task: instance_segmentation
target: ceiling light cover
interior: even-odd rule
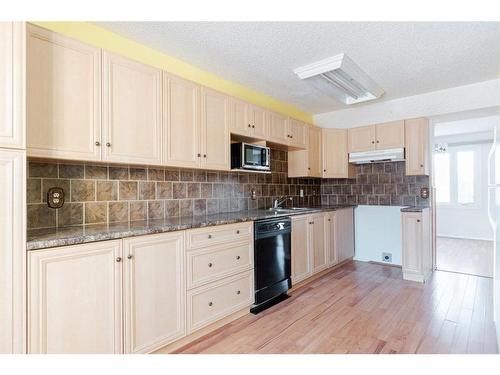
[[[294,73],[298,75],[301,79],[309,82],[322,91],[348,105],[376,99],[382,96],[384,92],[382,88],[375,82],[358,66],[345,54],[341,54],[295,69]]]

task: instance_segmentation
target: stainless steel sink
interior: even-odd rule
[[[275,213],[289,213],[301,211],[306,211],[311,210],[311,208],[295,207],[292,207],[288,208],[269,208],[268,210]]]

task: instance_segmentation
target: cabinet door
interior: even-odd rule
[[[200,86],[192,82],[164,73],[164,104],[163,108],[164,114],[164,152],[163,163],[170,166],[189,167],[199,167],[201,155],[200,136]]]
[[[375,150],[375,126],[371,125],[370,126],[366,126],[348,129],[348,149],[349,153],[358,152],[362,152]]]
[[[25,278],[25,248],[26,240],[25,236],[26,230],[25,216],[26,174],[25,170],[26,156],[24,151],[0,149],[0,278],[0,354],[24,354],[25,312],[24,298]]]
[[[329,212],[325,214],[326,220],[326,229],[325,227],[326,235],[326,239],[328,251],[327,250],[328,260],[328,267],[333,266],[337,264],[339,259],[338,254],[338,250],[336,244],[337,244],[336,223],[337,215],[336,217],[336,212]]]
[[[289,123],[289,133],[290,137],[289,141],[289,145],[296,148],[303,149],[308,149],[308,126],[304,123],[294,119],[289,118],[288,125]]]
[[[313,268],[312,270],[313,274],[321,271],[327,268],[328,264],[328,254],[326,230],[327,228],[325,221],[326,221],[325,214],[323,213],[319,213],[317,214],[311,215],[312,229],[312,238]]]
[[[422,238],[423,230],[421,213],[402,213],[402,245],[403,251],[402,256],[403,272],[406,274],[414,275],[418,276],[423,274],[422,245],[423,245]]]
[[[249,136],[252,134],[252,126],[250,123],[250,116],[247,103],[238,99],[232,98],[230,102],[231,110],[230,132],[236,134],[240,135]]]
[[[273,112],[269,112],[268,115],[269,131],[269,135],[268,140],[279,144],[284,144],[284,145],[288,144],[289,137],[288,130],[288,119],[284,116]]]
[[[263,140],[268,138],[267,116],[267,112],[262,108],[253,105],[249,105],[250,120],[252,127],[252,136],[255,138],[261,139]]]
[[[125,286],[125,353],[144,353],[153,351],[185,335],[185,298],[184,263],[185,249],[183,232],[174,232],[124,240]]]
[[[29,353],[68,354],[109,354],[122,352],[122,256],[121,241],[105,241],[90,244],[71,246],[29,252],[29,309]]]
[[[429,175],[429,151],[429,127],[428,120],[424,118],[405,120],[405,145],[406,167],[406,175]]]
[[[404,121],[393,121],[395,122],[390,122],[376,125],[376,148],[381,150],[385,149],[400,148],[404,148],[405,140]]]
[[[309,161],[309,150],[298,150],[296,151],[288,151],[288,177],[292,178],[297,177],[308,177],[310,172]]]
[[[335,222],[334,220],[335,228],[334,230],[335,234],[335,245],[338,257],[338,263],[353,257],[355,249],[354,244],[354,208],[346,208],[335,211]]]
[[[206,169],[226,170],[230,170],[230,144],[229,121],[229,97],[216,91],[206,88],[202,88],[202,122],[201,129],[202,151],[201,166]]]
[[[16,148],[25,149],[24,108],[24,103],[23,99],[24,93],[24,30],[25,24],[21,22],[0,22],[0,147]]]
[[[348,163],[348,152],[347,148],[348,142],[347,129],[322,129],[322,159],[323,169],[322,178],[350,178],[354,177],[354,166]]]
[[[291,255],[292,259],[292,279],[293,283],[297,283],[309,277],[312,273],[312,260],[310,244],[310,224],[309,216],[306,215],[302,216],[296,216],[292,217]]]
[[[135,163],[161,164],[161,70],[137,62],[108,52],[103,52],[103,102],[104,152],[103,158],[107,161]]]
[[[101,76],[100,65],[100,49],[60,35],[32,25],[27,25],[27,47],[26,76],[27,86],[26,97],[27,147],[29,156],[84,160],[101,160],[101,147],[96,144],[101,144],[101,120],[100,97]]]
[[[309,127],[309,134],[308,157],[309,161],[308,172],[310,177],[321,177],[322,173],[321,166],[322,168],[321,149],[322,145],[321,142],[321,129],[314,127]]]

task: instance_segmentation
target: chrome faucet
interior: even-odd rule
[[[283,196],[273,200],[273,209],[277,209],[280,208],[281,204],[282,204],[287,200],[293,201],[291,196]]]

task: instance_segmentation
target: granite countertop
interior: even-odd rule
[[[401,208],[401,212],[421,212],[425,209],[430,207],[424,207],[408,206],[409,207],[405,207]]]
[[[327,206],[309,207],[305,210],[299,210],[295,212],[275,213],[268,210],[251,210],[200,216],[182,217],[173,217],[166,219],[143,221],[137,221],[107,224],[86,225],[58,228],[49,228],[28,230],[27,237],[27,250],[34,250],[60,246],[71,245],[151,234],[211,226],[258,220],[270,218],[292,216],[324,211],[331,211],[344,208],[355,207],[355,205],[341,205],[339,206]]]

